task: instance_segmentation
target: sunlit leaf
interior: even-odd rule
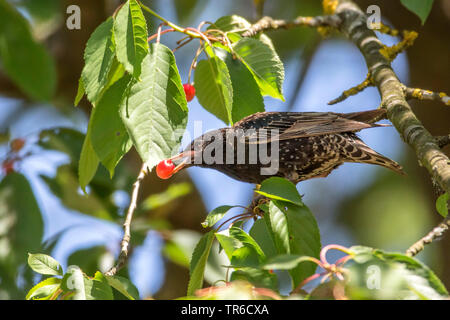
[[[113,40],[113,26],[114,22],[112,18],[110,17],[96,28],[96,29],[91,35],[86,45],[84,56],[85,64],[82,71],[79,88],[83,85],[88,98],[94,104],[98,99],[108,80],[108,76],[114,59],[115,50]],[[74,104],[77,105],[80,98],[78,93]]]
[[[187,122],[187,103],[179,74],[176,65],[174,56],[171,50],[162,44],[151,44],[150,53],[143,61],[142,68],[141,81],[136,82],[131,87],[127,98],[123,100],[120,109],[120,114],[135,147],[142,159],[146,162],[150,169],[162,160],[168,158],[177,151]]]
[[[29,291],[26,296],[26,300],[31,300],[29,299],[38,300],[45,300],[52,296],[55,292],[60,287],[61,279],[53,277],[44,280],[40,282],[31,289]]]
[[[63,273],[61,265],[52,257],[44,254],[28,254],[28,264],[35,272],[46,275],[62,275]]]
[[[274,49],[259,40],[251,38],[243,38],[233,45],[233,51],[242,62],[247,66],[254,76],[256,81],[258,84],[263,95],[268,95],[281,100],[284,101],[283,93],[284,69],[283,64]]]
[[[118,12],[115,18],[114,25],[114,40],[116,47],[118,61],[124,65],[126,70],[136,78],[139,78],[141,71],[141,65],[148,52],[149,48],[147,40],[148,35],[147,30],[147,25],[144,16],[140,7],[136,0],[128,0]]]
[[[203,285],[204,273],[207,261],[214,238],[214,232],[210,231],[203,236],[198,243],[193,252],[190,265],[190,277],[188,286],[187,295],[194,295],[196,290],[200,289]]]
[[[208,59],[199,61],[196,68],[194,83],[195,83],[196,95],[200,103],[205,109],[213,114],[218,118],[228,124],[233,122],[232,119],[233,93],[232,85],[229,72],[225,63],[216,56],[213,56]]]

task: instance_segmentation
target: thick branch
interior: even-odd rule
[[[414,150],[420,163],[427,169],[433,178],[445,191],[450,192],[450,160],[440,149],[434,138],[424,127],[414,114],[405,99],[402,83],[398,79],[391,67],[388,59],[379,52],[384,46],[373,31],[367,28],[367,20],[365,15],[352,1],[346,0],[340,0],[336,8],[336,14],[340,17],[342,22],[339,28],[359,49],[364,56],[368,69],[372,76],[373,82],[381,94],[383,106],[387,109],[388,117],[402,137]]]

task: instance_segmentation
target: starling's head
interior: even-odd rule
[[[206,133],[199,137],[195,139],[186,147],[184,151],[168,159],[174,162],[176,166],[173,170],[172,175],[177,172],[185,168],[192,166],[201,166],[209,163],[208,156],[215,156],[214,151],[218,148],[223,148],[223,141],[224,134],[227,128],[215,130]],[[209,154],[204,154],[205,150],[209,149],[213,151],[207,153]]]

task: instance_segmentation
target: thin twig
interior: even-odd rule
[[[441,102],[448,106],[450,106],[450,98],[446,93],[442,92],[435,92],[428,90],[416,88],[411,88],[404,86],[403,89],[406,99],[428,100],[436,101]]]
[[[362,91],[366,88],[370,86],[373,86],[373,83],[371,79],[371,75],[369,71],[364,81],[356,86],[344,91],[340,96],[328,102],[328,105],[332,105],[341,102],[350,96],[355,95]]]
[[[409,248],[407,249],[406,254],[407,255],[412,257],[416,255],[424,249],[425,245],[427,245],[431,243],[436,239],[442,237],[445,232],[449,229],[450,225],[450,215],[446,215],[448,216],[437,226],[432,230],[425,236],[415,243]]]
[[[298,17],[293,21],[280,20],[276,20],[272,18],[267,16],[262,18],[254,24],[246,31],[241,35],[244,37],[250,37],[255,35],[261,32],[272,30],[281,29],[279,28],[288,29],[294,27],[300,26],[317,27],[325,26],[332,27],[337,27],[340,23],[340,18],[335,15],[325,15],[327,16],[303,17]]]
[[[126,264],[128,257],[129,250],[128,249],[131,238],[131,234],[130,227],[134,212],[137,206],[137,200],[141,183],[145,176],[147,171],[147,165],[144,163],[141,168],[138,175],[133,187],[130,204],[127,212],[125,220],[123,224],[124,233],[121,244],[121,250],[118,259],[117,264],[104,274],[111,276],[114,275]]]

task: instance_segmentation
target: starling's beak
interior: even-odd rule
[[[175,162],[176,162],[179,160],[181,160],[182,161],[178,164],[177,164],[172,173],[173,174],[174,174],[179,171],[188,166],[193,158],[193,155],[196,153],[193,151],[185,151],[183,152],[182,152],[169,159]]]

